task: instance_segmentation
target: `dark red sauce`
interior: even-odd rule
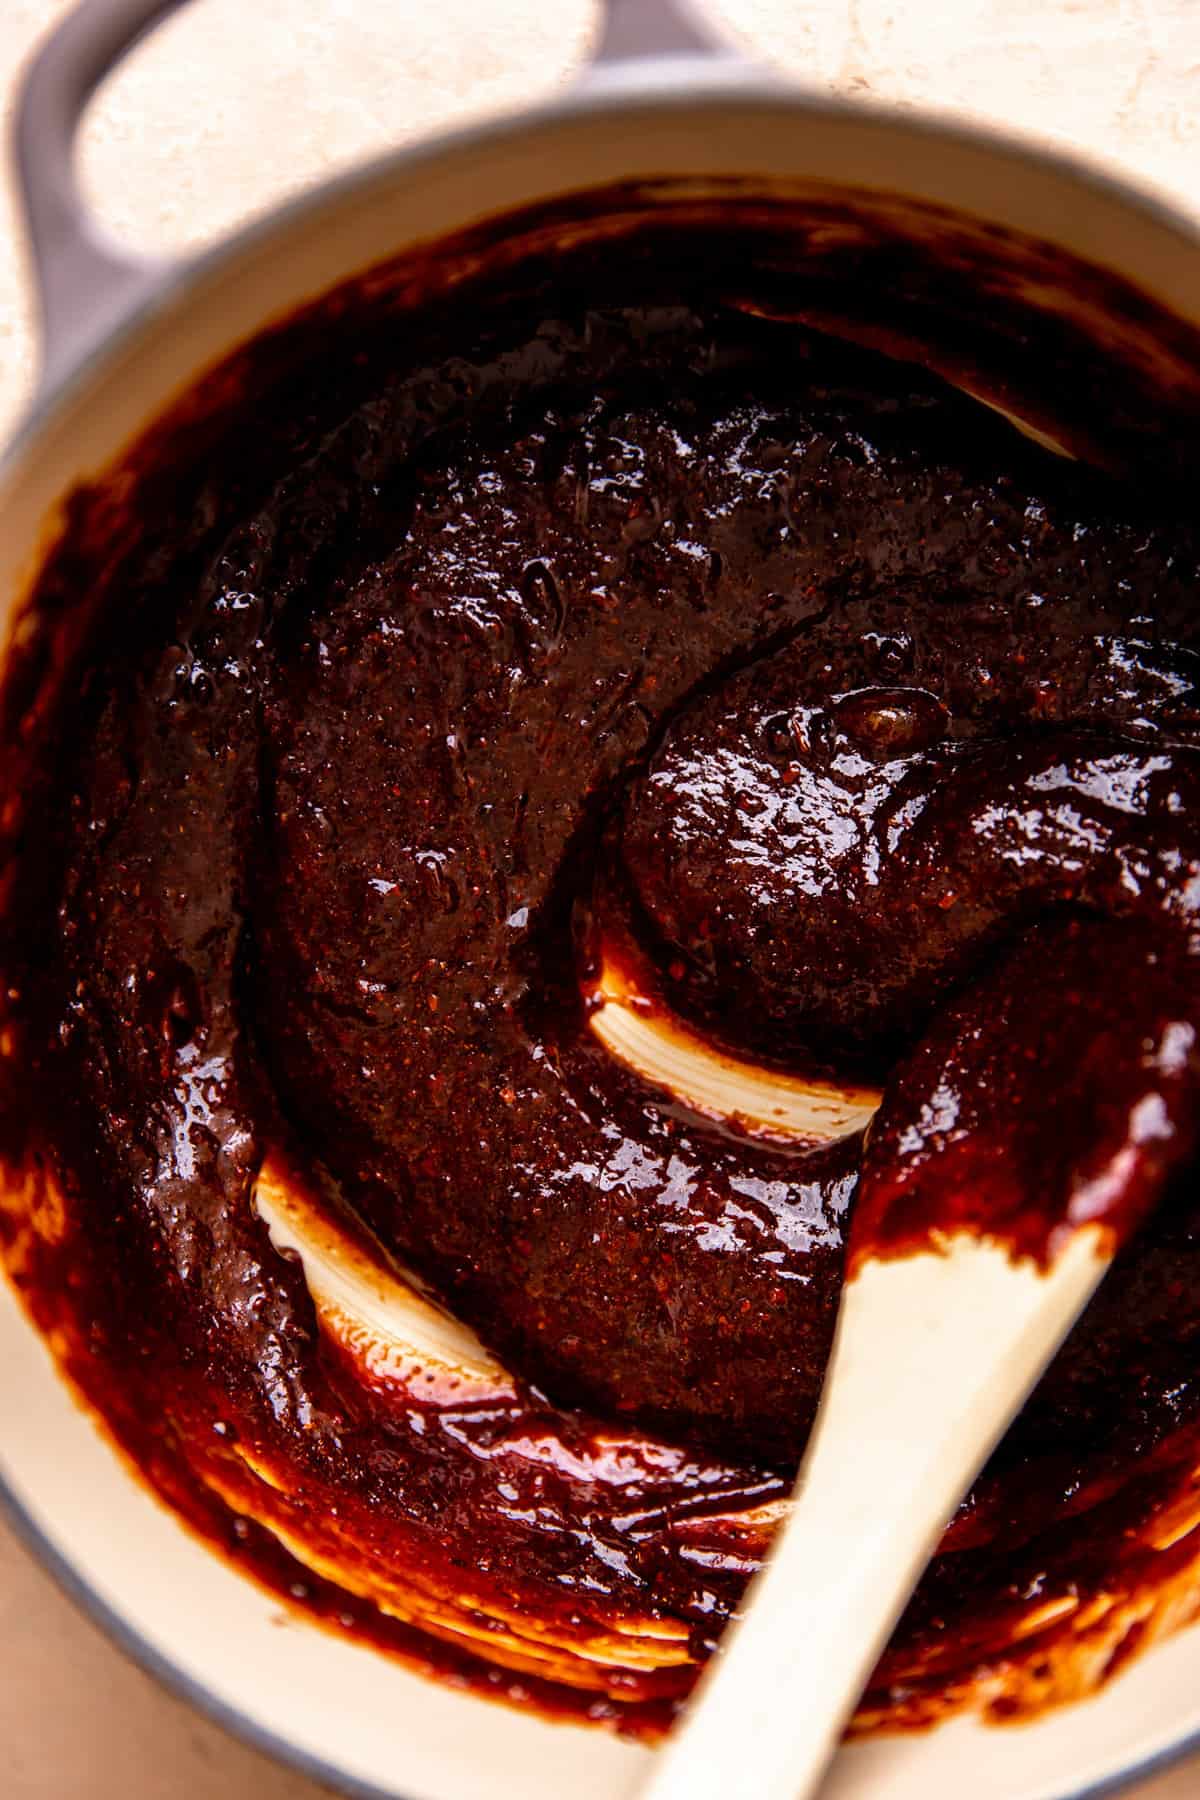
[[[651,1731],[670,1718],[760,1559],[819,1397],[847,1251],[893,1253],[943,1230],[982,1229],[1043,1260],[1074,1225],[1093,1218],[1131,1244],[964,1505],[881,1666],[863,1721],[914,1722],[978,1697],[999,1716],[1066,1691],[1054,1652],[1104,1592],[1114,1644],[1147,1627],[1139,1596],[1184,1581],[1197,1554],[1189,1512],[1200,1408],[1194,1156],[1200,980],[1200,535],[1171,461],[1121,474],[1054,457],[939,378],[806,326],[738,235],[640,237],[626,260],[585,247],[422,312],[344,295],[229,366],[110,481],[77,496],[33,596],[44,632],[7,687],[10,775],[20,753],[31,806],[12,861],[2,951],[7,981],[4,1238],[10,1273],[82,1391],[160,1492],[236,1561],[330,1623],[496,1693]],[[251,1193],[268,1151],[326,1209],[418,1273],[512,1372],[510,1384],[464,1401],[370,1372],[321,1328],[300,1263],[275,1249]],[[615,1062],[589,1027],[589,980],[607,943],[635,945],[665,1007],[744,1060],[882,1087],[868,1139],[791,1143],[695,1112]],[[664,1657],[576,1653],[651,1625]],[[1137,407],[1113,387],[1114,442],[1130,447]]]

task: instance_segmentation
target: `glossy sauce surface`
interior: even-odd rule
[[[154,1483],[246,1566],[331,1620],[492,1690],[652,1730],[686,1690],[761,1556],[819,1398],[852,1220],[857,1251],[897,1252],[937,1229],[986,1228],[1038,1258],[1082,1217],[1138,1234],[961,1511],[883,1664],[863,1719],[904,1722],[985,1694],[998,1715],[1039,1687],[1023,1665],[1093,1603],[1184,1567],[1199,1411],[1194,1189],[1200,908],[1200,542],[1183,508],[1035,448],[995,415],[921,372],[700,290],[674,304],[597,304],[497,316],[424,365],[387,329],[326,353],[257,413],[253,445],[229,432],[109,556],[110,597],[45,753],[51,846],[27,853],[9,915],[10,1027],[22,1073],[5,1120],[8,1163],[33,1179],[3,1213],[10,1270],[74,1376]],[[748,1067],[882,1092],[868,1136],[790,1133],[687,1103],[616,1059],[595,1028],[605,961],[639,970],[644,1009]],[[331,1329],[311,1272],[263,1210],[267,1176],[391,1277],[411,1271],[486,1347],[462,1365],[365,1354],[363,1331]],[[42,605],[67,609],[95,554],[86,496],[41,581]]]

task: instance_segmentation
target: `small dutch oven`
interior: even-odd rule
[[[89,93],[140,34],[173,8],[170,0],[86,0],[47,41],[27,73],[16,111],[19,174],[41,310],[43,373],[36,401],[0,472],[0,592],[8,654],[21,629],[19,609],[66,496],[109,464],[207,370],[272,323],[365,271],[479,226],[585,198],[589,218],[603,221],[607,194],[650,199],[786,194],[792,207],[857,225],[864,243],[886,228],[892,269],[905,245],[926,275],[903,292],[915,352],[938,364],[938,331],[954,327],[971,292],[980,328],[1003,321],[1009,368],[1018,338],[1075,333],[1078,404],[1085,411],[1120,393],[1125,430],[1151,438],[1182,392],[1200,393],[1200,229],[1123,184],[1016,140],[799,89],[723,48],[681,0],[607,0],[594,59],[573,88],[549,104],[389,155],[290,204],[197,260],[172,267],[135,262],[104,244],[82,206],[73,171],[74,134]],[[0,1483],[17,1526],[52,1571],[140,1662],[242,1736],[350,1792],[395,1800],[610,1799],[634,1790],[650,1752],[600,1732],[514,1712],[428,1682],[370,1650],[298,1619],[280,1631],[278,1602],[227,1568],[150,1495],[76,1402],[8,1287],[0,1285]],[[929,1732],[859,1741],[843,1748],[830,1779],[830,1796],[885,1795],[900,1800],[1054,1800],[1107,1792],[1200,1742],[1200,1628],[1161,1641],[1090,1699],[1005,1730],[963,1716]]]

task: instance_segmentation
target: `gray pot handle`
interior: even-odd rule
[[[53,386],[90,353],[116,324],[163,285],[170,265],[132,256],[108,242],[92,218],[78,185],[74,143],[87,100],[101,80],[139,38],[179,5],[182,0],[83,0],[40,45],[25,73],[14,112],[14,146],[19,188],[40,313],[42,390]]]
[[[729,53],[730,47],[694,6],[691,0],[602,0],[601,30],[592,60],[591,68],[601,68],[614,62],[667,54],[693,53],[711,56]]]
[[[184,0],[82,0],[41,44],[26,71],[16,103],[14,141],[19,188],[39,307],[41,344],[41,391],[51,388],[87,357],[118,323],[165,285],[170,264],[134,257],[108,241],[95,222],[78,186],[74,148],[81,116],[95,87],[144,34],[182,4]],[[589,75],[633,58],[683,53],[717,54],[725,47],[692,11],[692,0],[602,0],[601,30]]]

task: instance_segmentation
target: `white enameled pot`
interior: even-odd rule
[[[90,90],[140,32],[171,9],[171,0],[84,0],[30,65],[17,113],[17,151],[43,324],[43,378],[37,402],[0,470],[0,596],[6,636],[65,495],[108,463],[205,370],[270,322],[382,260],[537,202],[646,178],[701,187],[727,179],[947,211],[1033,240],[1120,276],[1166,314],[1200,328],[1200,228],[1118,183],[1019,142],[799,90],[721,48],[679,0],[608,0],[595,60],[570,93],[548,105],[386,157],[302,199],[195,262],[170,268],[133,262],[101,242],[80,203],[71,163],[75,126]],[[148,1493],[76,1402],[6,1284],[0,1284],[0,1486],[18,1528],[63,1583],[147,1667],[241,1734],[351,1792],[402,1800],[613,1800],[634,1791],[650,1752],[600,1732],[512,1711],[437,1685],[297,1617],[281,1629],[279,1602],[227,1568]],[[1092,1698],[1019,1727],[988,1727],[967,1716],[927,1733],[853,1743],[840,1753],[828,1790],[838,1800],[1057,1800],[1105,1792],[1200,1742],[1200,1626],[1159,1643]],[[1061,296],[1029,292],[1030,315],[1053,311]]]

